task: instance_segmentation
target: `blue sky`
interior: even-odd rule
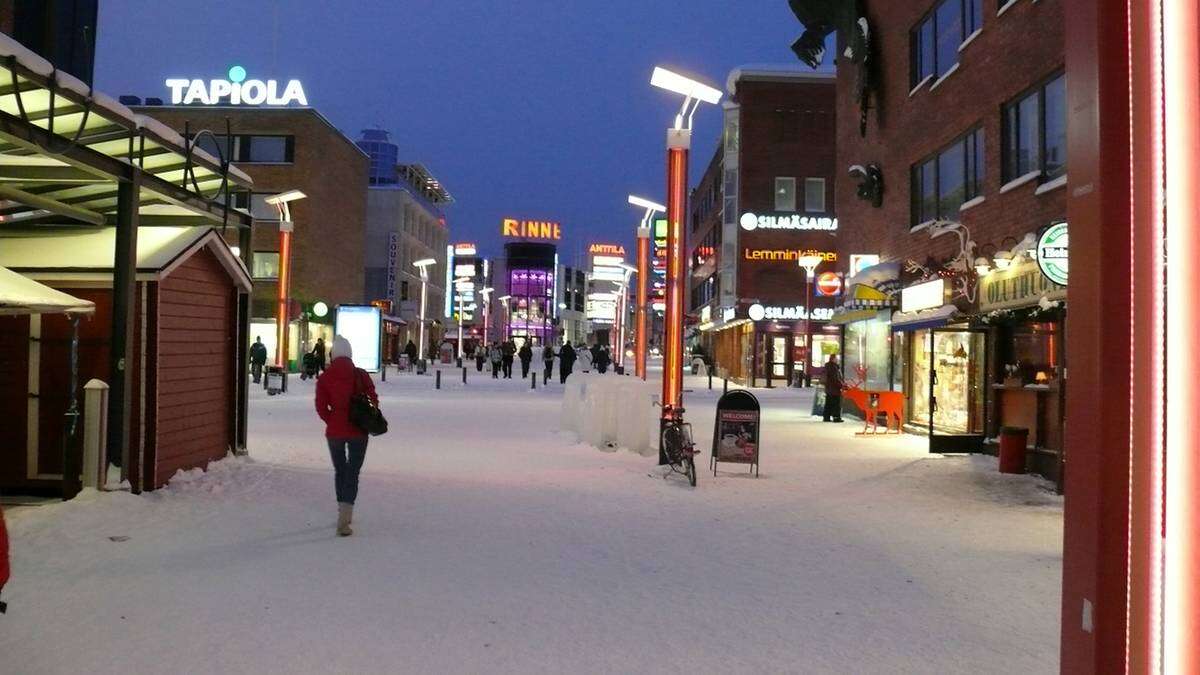
[[[722,87],[731,68],[748,63],[797,63],[788,46],[802,31],[784,0],[394,0],[207,0],[201,3],[172,0],[102,0],[95,84],[105,93],[165,97],[167,76],[221,77],[233,63],[244,64],[252,76],[303,80],[310,103],[353,139],[363,128],[379,126],[392,132],[403,161],[425,163],[457,199],[448,211],[452,239],[476,241],[489,255],[499,251],[502,216],[561,221],[564,232],[563,254],[573,254],[592,242],[632,243],[639,212],[625,203],[629,192],[661,198],[664,186],[664,132],[681,102],[676,96],[650,88],[648,80],[654,64],[673,64],[704,76]],[[719,110],[707,105],[697,116],[691,172],[694,183],[714,151],[720,128]]]

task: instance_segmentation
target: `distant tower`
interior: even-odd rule
[[[398,162],[398,146],[390,141],[390,133],[381,129],[367,129],[362,131],[361,139],[355,144],[370,156],[369,185],[386,185],[398,183],[398,176],[396,167]]]

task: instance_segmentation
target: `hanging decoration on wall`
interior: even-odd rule
[[[849,175],[858,182],[856,193],[857,198],[870,202],[874,208],[881,208],[884,187],[882,171],[878,164],[860,165],[854,165],[849,168]]]
[[[860,135],[865,136],[868,112],[871,107],[871,97],[875,84],[869,22],[866,16],[864,0],[788,0],[791,10],[805,29],[801,36],[794,42],[791,48],[801,62],[815,69],[824,62],[826,38],[836,30],[838,34],[838,43],[846,45],[843,55],[856,68],[855,96],[860,108]]]

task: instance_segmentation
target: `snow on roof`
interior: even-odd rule
[[[729,73],[726,84],[729,95],[736,95],[736,87],[738,82],[742,80],[776,80],[781,79],[803,81],[833,81],[837,78],[835,73],[815,71],[801,64],[759,63],[740,66],[734,69]]]
[[[66,293],[59,291],[0,266],[0,315],[14,315],[54,313],[93,313],[95,309],[93,302],[73,297]]]
[[[115,249],[115,228],[50,229],[42,227],[37,229],[4,231],[0,233],[0,266],[21,270],[69,270],[102,271],[112,269]],[[139,227],[137,241],[137,267],[139,271],[157,271],[166,267],[181,254],[213,230],[205,226],[185,227]]]
[[[858,284],[877,288],[887,282],[899,280],[901,271],[900,262],[883,262],[864,269],[852,277],[845,283],[848,288]]]
[[[946,304],[936,308],[909,312],[896,312],[892,317],[892,324],[893,328],[909,324],[942,321],[947,321],[958,312],[957,306],[950,304]]]

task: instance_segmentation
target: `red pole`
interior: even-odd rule
[[[643,380],[647,380],[647,355],[648,347],[647,320],[648,282],[650,271],[650,247],[649,228],[640,228],[638,232],[637,273],[638,278],[636,316],[635,357],[635,374]]]
[[[277,284],[277,320],[276,365],[282,368],[286,368],[288,355],[290,287],[291,223],[284,221],[280,223],[279,250],[279,268]]]
[[[686,234],[683,227],[687,196],[686,191],[691,131],[684,129],[673,129],[668,131],[667,221],[667,264],[665,310],[664,365],[662,397],[663,419],[671,419],[682,406],[683,331],[685,283],[685,242]]]

